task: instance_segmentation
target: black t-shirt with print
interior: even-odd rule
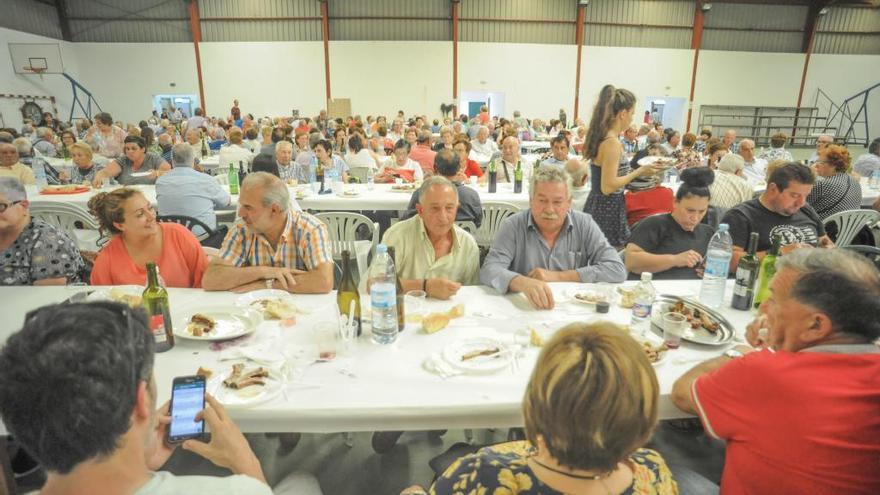
[[[678,254],[692,249],[705,258],[709,242],[714,234],[714,229],[706,224],[699,223],[693,232],[684,231],[670,214],[659,214],[644,218],[635,225],[628,243],[632,243],[638,246],[648,253],[665,255],[672,254]],[[694,268],[686,267],[675,267],[653,275],[653,279],[692,279],[699,278]],[[630,274],[630,279],[638,278],[641,274]]]
[[[721,223],[727,223],[734,245],[746,250],[750,233],[755,232],[759,233],[757,251],[766,251],[770,249],[772,236],[777,233],[782,234],[781,245],[801,243],[817,246],[819,238],[825,235],[824,226],[816,212],[809,204],[805,204],[798,212],[791,216],[782,215],[768,209],[757,199],[751,199],[727,211]]]

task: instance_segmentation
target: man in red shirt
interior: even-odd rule
[[[432,134],[428,131],[423,130],[418,135],[416,144],[410,153],[410,158],[420,164],[426,177],[434,174],[434,160],[436,153],[431,148]]]
[[[671,400],[682,410],[699,416],[708,434],[726,441],[726,459],[720,492],[727,494],[783,493],[788,494],[880,494],[880,347],[873,343],[880,335],[880,273],[867,259],[844,249],[801,248],[780,258],[771,285],[772,296],[761,305],[759,318],[748,327],[747,340],[761,350],[739,345],[722,356],[700,364],[675,381]]]

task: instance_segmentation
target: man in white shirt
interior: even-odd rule
[[[237,171],[241,162],[244,166],[244,170],[247,171],[254,155],[244,144],[242,131],[237,127],[232,127],[229,131],[229,145],[220,148],[219,157],[220,172],[228,170],[229,164],[232,164]]]
[[[211,432],[210,443],[191,438],[183,442],[181,447],[233,472],[231,476],[179,476],[166,472],[157,472],[173,454],[179,444],[169,444],[166,439],[172,419],[168,402],[158,406],[156,379],[154,375],[154,338],[144,311],[134,311],[119,303],[100,302],[45,306],[29,314],[22,330],[10,336],[0,354],[0,414],[8,430],[49,473],[41,494],[92,493],[150,495],[189,493],[272,495],[273,491],[268,485],[259,461],[242,433],[219,402],[208,394],[204,409],[195,415]],[[280,482],[274,493],[321,494],[320,488],[312,476],[295,473],[294,477]]]
[[[572,191],[572,210],[577,211],[583,211],[584,206],[589,192],[589,170],[586,162],[578,158],[570,158],[565,165],[565,171],[571,176],[573,184]]]
[[[743,139],[739,144],[738,149],[738,153],[744,160],[743,176],[747,179],[750,184],[755,184],[766,181],[766,168],[767,164],[766,160],[756,157],[754,152],[755,148],[755,143],[750,139]]]
[[[494,153],[498,152],[498,146],[493,140],[489,139],[490,132],[487,126],[479,126],[476,136],[476,140],[471,142],[472,149],[471,151],[470,158],[482,165],[488,163],[491,159]]]
[[[710,186],[710,205],[726,210],[751,199],[754,195],[754,189],[744,176],[744,160],[740,155],[728,153],[718,162],[714,181]]]
[[[501,159],[497,161],[497,181],[505,183],[513,183],[515,179],[514,173],[519,162],[523,172],[523,178],[524,184],[527,184],[531,173],[532,165],[524,161],[520,154],[520,142],[518,138],[514,136],[508,136],[501,142]]]

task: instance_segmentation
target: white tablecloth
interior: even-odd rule
[[[321,432],[501,427],[522,425],[521,400],[539,349],[528,347],[516,373],[506,368],[494,374],[478,376],[457,376],[445,380],[422,369],[422,360],[460,338],[475,336],[492,336],[511,343],[514,333],[532,325],[550,332],[572,321],[594,321],[600,316],[578,303],[561,303],[552,311],[533,311],[521,295],[500,296],[487,287],[464,287],[452,301],[428,301],[429,311],[445,310],[458,302],[466,304],[466,315],[439,332],[428,336],[409,326],[394,345],[374,345],[366,334],[357,342],[351,358],[310,365],[299,379],[304,384],[288,386],[285,396],[250,409],[230,410],[232,416],[245,432],[284,431]],[[218,352],[210,350],[207,343],[177,339],[176,348],[156,356],[155,372],[159,404],[168,399],[173,377],[194,374],[201,365],[219,371]],[[311,343],[310,328],[335,311],[335,295],[296,295],[299,304],[310,309],[312,314],[299,317],[297,325],[282,330],[276,323],[264,322],[252,338],[274,342],[278,349],[299,349]],[[5,311],[0,327],[0,343],[21,326],[26,312],[39,306],[60,301],[88,287],[2,287],[0,293]],[[674,381],[696,363],[678,363],[676,358],[707,359],[718,355],[729,346],[702,346],[686,343],[678,350],[672,351],[666,361],[655,367],[661,387],[660,418],[683,417],[668,398]],[[231,305],[237,294],[189,289],[169,289],[172,315],[176,325],[184,313],[208,306]],[[700,281],[659,281],[655,283],[659,293],[692,294],[698,292]],[[727,304],[721,311],[741,335],[752,314],[731,309]],[[614,305],[605,319],[624,324],[629,323],[629,311]],[[561,297],[577,284],[553,284],[554,293]],[[733,281],[726,292],[729,301]],[[370,307],[365,297],[363,308]]]

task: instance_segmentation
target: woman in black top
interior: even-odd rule
[[[696,269],[701,263],[706,254],[708,244],[714,232],[713,228],[701,222],[708,210],[710,198],[709,187],[714,180],[714,172],[706,167],[696,167],[683,170],[681,174],[682,183],[676,194],[672,213],[654,215],[643,219],[635,225],[625,251],[625,264],[628,271],[636,275],[645,272],[653,273],[655,279],[676,279],[699,278]]]

